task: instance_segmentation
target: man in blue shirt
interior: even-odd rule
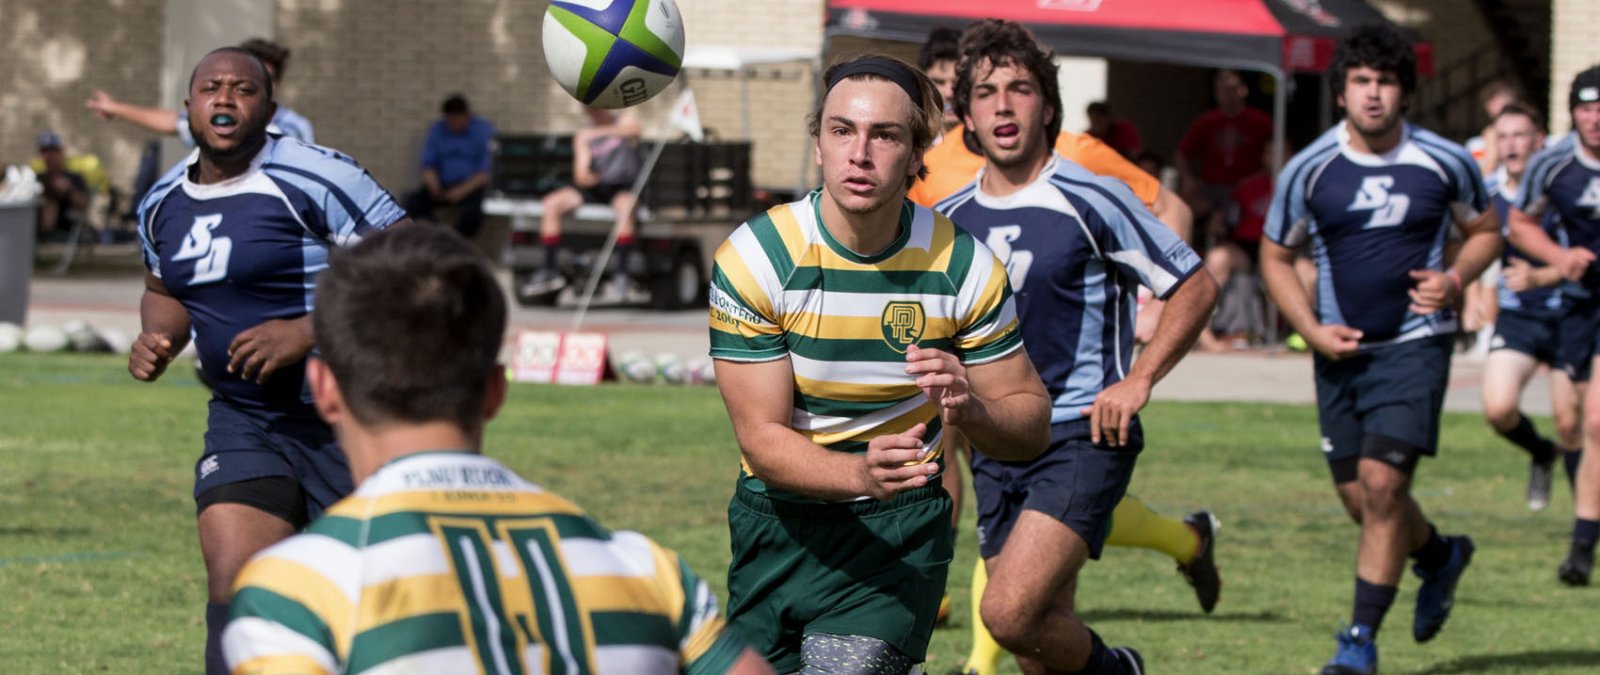
[[[1142,673],[1142,657],[1132,648],[1110,648],[1073,612],[1077,577],[1087,559],[1098,558],[1110,528],[1111,513],[1125,493],[1144,442],[1138,414],[1149,398],[1151,387],[1183,357],[1212,311],[1217,291],[1196,253],[1160,222],[1121,180],[1096,175],[1053,152],[1061,121],[1056,65],[1023,25],[992,19],[974,24],[963,33],[953,104],[964,122],[967,146],[980,148],[986,162],[977,180],[934,206],[988,247],[1004,262],[1017,302],[1019,324],[1031,359],[1052,401],[1049,450],[1030,461],[1001,461],[977,443],[971,462],[979,515],[978,543],[990,575],[979,608],[984,624],[1027,672]],[[1142,284],[1168,303],[1140,359],[1133,361],[1135,293]]]
[[[423,187],[411,193],[406,200],[406,209],[416,216],[431,216],[435,208],[442,205],[454,205],[458,211],[455,228],[466,237],[472,237],[480,230],[483,218],[483,202],[490,175],[495,128],[490,122],[472,114],[467,100],[459,93],[446,98],[441,108],[442,119],[435,121],[430,128],[425,143],[422,162]]]
[[[1316,351],[1314,368],[1323,450],[1345,510],[1361,526],[1351,627],[1340,633],[1337,653],[1322,671],[1326,675],[1375,673],[1377,667],[1376,634],[1395,596],[1408,553],[1420,579],[1412,634],[1419,643],[1434,638],[1450,614],[1456,584],[1475,550],[1469,537],[1441,537],[1410,494],[1411,479],[1421,457],[1436,454],[1439,418],[1448,381],[1452,340],[1458,326],[1455,309],[1465,283],[1477,277],[1499,252],[1501,236],[1476,165],[1464,148],[1404,122],[1403,115],[1416,83],[1416,60],[1411,45],[1392,28],[1362,25],[1340,41],[1328,77],[1345,118],[1292,159],[1279,176],[1259,259],[1264,282],[1283,315]],[[1319,272],[1314,303],[1292,267],[1299,248],[1309,243]],[[1446,244],[1456,226],[1466,235],[1453,259],[1446,255]]]
[[[1579,73],[1573,80],[1568,97],[1574,131],[1534,157],[1529,166],[1521,194],[1509,212],[1511,242],[1530,257],[1551,264],[1564,280],[1562,292],[1569,303],[1559,329],[1559,358],[1574,382],[1587,382],[1600,349],[1600,271],[1594,263],[1600,250],[1600,65]],[[1558,577],[1567,585],[1584,586],[1590,581],[1596,542],[1600,535],[1600,396],[1583,396],[1583,450],[1576,477],[1575,518],[1569,554],[1558,569]],[[1565,247],[1541,228],[1541,218],[1559,217]]]
[[[1531,460],[1527,499],[1530,509],[1541,510],[1548,505],[1554,464],[1559,453],[1570,479],[1574,480],[1581,447],[1579,395],[1561,359],[1559,333],[1564,305],[1558,270],[1531,258],[1509,243],[1503,249],[1497,283],[1494,334],[1484,369],[1482,390],[1485,416],[1494,431],[1529,454]],[[1484,180],[1503,232],[1508,234],[1509,212],[1518,199],[1533,156],[1544,144],[1543,120],[1538,112],[1525,104],[1514,102],[1505,104],[1489,126],[1499,164]],[[1519,408],[1522,392],[1541,363],[1550,366],[1551,399],[1557,439],[1543,437]],[[1556,232],[1557,218],[1543,218],[1545,232]]]
[[[351,476],[330,429],[314,412],[306,386],[304,361],[312,347],[311,314],[317,275],[326,267],[330,248],[355,244],[364,234],[405,222],[405,214],[383,189],[347,155],[266,131],[274,111],[272,81],[265,66],[247,50],[226,47],[206,55],[195,69],[185,105],[197,150],[158,181],[139,205],[139,221],[147,271],[140,307],[142,330],[129,355],[129,372],[140,381],[155,381],[192,337],[207,379],[214,384],[202,454],[194,473],[199,535],[208,578],[206,672],[225,673],[219,638],[226,620],[235,574],[250,556],[300,529],[352,489]]]

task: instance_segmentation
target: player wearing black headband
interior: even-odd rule
[[[922,154],[941,129],[942,107],[928,77],[894,58],[864,57],[833,66],[825,73],[826,93],[809,121],[824,185],[801,199],[748,220],[718,249],[711,293],[710,340],[719,385],[743,456],[743,468],[728,516],[733,553],[729,574],[729,623],[782,672],[904,674],[924,659],[952,555],[949,497],[940,483],[947,431],[958,431],[1009,460],[1026,460],[1046,447],[1048,399],[1022,346],[1005,268],[989,249],[945,218],[906,200],[906,190],[922,170]]]

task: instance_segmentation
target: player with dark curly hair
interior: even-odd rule
[[[1283,315],[1315,350],[1314,371],[1324,454],[1345,510],[1361,526],[1351,625],[1339,634],[1337,650],[1323,674],[1365,674],[1377,671],[1376,634],[1396,595],[1407,556],[1420,580],[1412,634],[1419,643],[1434,638],[1451,613],[1456,585],[1472,557],[1475,545],[1467,536],[1440,536],[1411,494],[1412,477],[1422,457],[1436,455],[1440,413],[1449,377],[1451,344],[1458,327],[1456,308],[1465,284],[1478,276],[1499,254],[1501,238],[1478,168],[1464,148],[1402,119],[1416,84],[1416,61],[1411,45],[1392,28],[1362,25],[1345,37],[1337,46],[1328,78],[1345,118],[1292,159],[1279,176],[1261,244],[1260,267],[1264,283]],[[1299,248],[1310,243],[1318,272],[1315,307],[1292,267]],[[1466,236],[1459,246],[1447,246],[1456,227]]]

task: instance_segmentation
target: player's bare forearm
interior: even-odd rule
[[[1163,378],[1188,352],[1212,315],[1218,295],[1218,288],[1213,278],[1203,270],[1197,270],[1181,283],[1166,300],[1166,305],[1150,341],[1140,353],[1129,372],[1128,377],[1146,379],[1152,386]]]
[[[425,186],[431,196],[437,197],[443,194],[443,190],[442,185],[435,170],[431,168],[428,168],[423,171],[422,177]]]
[[[970,401],[954,424],[972,445],[987,456],[998,460],[1015,461],[1031,459],[1045,451],[1049,443],[1049,423],[1051,403],[1045,388],[1024,349],[1020,349],[991,362],[969,366],[967,372],[972,392]]]
[[[1280,313],[1296,331],[1304,335],[1320,324],[1311,308],[1310,300],[1294,268],[1295,251],[1263,238],[1260,249],[1259,266],[1261,277],[1272,302],[1278,306]]]
[[[148,382],[157,380],[176,356],[181,352],[189,337],[189,317],[185,308],[167,292],[159,278],[147,272],[145,289],[140,302],[141,332],[129,349],[128,370],[135,379]]]
[[[146,288],[141,297],[140,308],[141,332],[162,335],[168,338],[174,346],[174,354],[182,350],[189,340],[191,323],[187,311],[181,303],[168,292],[160,278],[148,273],[146,277]]]
[[[150,131],[166,135],[178,134],[179,113],[177,111],[155,108],[150,108],[123,103],[118,103],[113,107],[112,114],[133,123]]]
[[[845,501],[867,496],[883,498],[897,491],[919,486],[936,467],[923,465],[904,466],[919,459],[922,450],[920,436],[871,441],[868,454],[892,460],[875,475],[867,455],[833,451],[814,443],[792,427],[794,385],[792,364],[787,358],[753,363],[716,360],[715,365],[718,385],[745,463],[752,475],[774,487],[827,501]],[[874,481],[874,475],[884,478],[883,482]]]
[[[1150,211],[1183,241],[1187,242],[1191,241],[1193,222],[1193,212],[1183,201],[1179,196],[1164,187],[1160,187]]]
[[[1499,257],[1503,243],[1497,215],[1493,209],[1487,209],[1468,223],[1461,224],[1466,237],[1451,267],[1456,272],[1463,283],[1470,282],[1475,279]]]
[[[1509,231],[1509,243],[1535,260],[1550,264],[1556,264],[1564,248],[1548,235],[1535,218],[1514,207],[1508,211]]]

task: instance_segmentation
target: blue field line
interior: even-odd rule
[[[137,554],[127,552],[107,551],[89,551],[42,556],[21,556],[10,558],[0,558],[0,567],[15,564],[21,565],[34,564],[85,562],[122,559],[132,557]]]

